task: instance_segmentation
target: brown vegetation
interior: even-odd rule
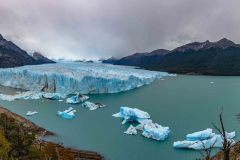
[[[37,126],[33,123],[22,117],[9,111],[9,110],[0,107],[0,160],[16,160],[14,159],[22,160],[84,160],[100,160],[104,158],[96,152],[76,150],[70,148],[66,148],[61,145],[50,142],[47,142],[42,139],[44,135],[49,135],[49,134],[53,135],[53,133],[49,132],[42,128]]]

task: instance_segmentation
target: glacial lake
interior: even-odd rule
[[[218,114],[223,110],[225,124],[227,131],[231,131],[235,130],[237,135],[236,141],[240,132],[240,122],[236,119],[236,114],[240,113],[240,77],[191,76],[185,75],[179,75],[176,77],[165,77],[164,80],[158,80],[149,85],[123,93],[98,95],[90,95],[90,101],[95,102],[100,102],[106,104],[106,108],[90,111],[78,105],[71,105],[61,102],[43,99],[37,100],[17,100],[12,102],[0,101],[0,104],[14,112],[25,117],[40,126],[57,134],[57,137],[49,137],[49,140],[62,143],[66,146],[87,150],[91,150],[96,151],[104,155],[107,160],[153,160],[157,159],[168,160],[193,160],[201,157],[198,151],[176,149],[172,147],[174,141],[180,140],[184,140],[186,134],[212,127],[212,122],[219,124]],[[128,128],[129,124],[121,125],[121,119],[112,117],[112,114],[119,112],[119,107],[124,105],[141,109],[149,113],[153,121],[165,126],[169,126],[171,130],[169,138],[165,141],[157,141],[145,138],[140,134],[133,136],[122,133]],[[71,106],[77,109],[76,118],[72,120],[62,119],[56,115],[58,110],[64,110]],[[0,87],[0,92],[9,94],[17,91],[14,88]],[[40,114],[30,117],[24,116],[28,110],[37,110]]]

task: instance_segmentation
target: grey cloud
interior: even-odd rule
[[[193,41],[204,41],[208,39],[214,41],[224,37],[231,39],[236,42],[240,42],[239,38],[240,19],[239,0],[203,0],[199,1],[189,0],[60,0],[10,0],[6,1],[0,0],[0,33],[20,46],[28,51],[37,50],[52,58],[97,58],[114,56],[119,57],[130,54],[134,52],[140,52],[149,51],[160,48],[171,49],[182,44]]]

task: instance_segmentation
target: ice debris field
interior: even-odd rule
[[[127,122],[131,121],[135,121],[139,123],[135,128],[133,125],[130,125],[130,126],[124,133],[132,135],[136,135],[137,134],[137,130],[142,131],[142,135],[147,138],[151,138],[157,140],[165,140],[168,136],[170,131],[169,127],[164,127],[158,124],[153,122],[150,118],[150,115],[146,112],[136,108],[122,107],[120,107],[120,112],[112,115],[115,117],[123,118],[122,124],[124,124]]]
[[[57,100],[60,102],[64,101],[63,99],[67,98],[66,100],[66,103],[71,104],[81,104],[81,106],[90,110],[96,110],[96,109],[105,107],[107,106],[103,104],[98,102],[96,103],[92,103],[94,102],[86,101],[90,98],[88,97],[90,96],[82,95],[79,93],[74,94],[76,95],[70,96],[68,99],[67,96],[68,95],[65,95],[57,93],[36,92],[34,91],[27,91],[25,92],[18,92],[18,93],[14,95],[10,95],[0,94],[0,99],[2,100],[11,101],[23,99],[27,100],[32,99],[39,99],[43,98],[53,100]],[[72,107],[67,110],[60,112],[62,111],[58,111],[57,113],[60,117],[68,119],[71,119],[75,117],[75,115],[76,109],[75,111]],[[25,114],[28,116],[32,116],[39,113],[36,111],[29,111]]]
[[[115,93],[130,90],[150,83],[157,79],[168,76],[176,76],[173,74],[169,74],[165,72],[158,72],[150,71],[139,69],[134,69],[133,67],[119,66],[97,63],[66,62],[61,62],[54,64],[32,65],[13,68],[0,69],[0,85],[5,86],[22,89],[30,91],[38,91],[58,93],[67,95],[72,94],[78,92],[82,94],[90,94],[111,93]]]
[[[136,122],[139,124],[135,126],[131,124],[128,129],[123,133],[131,135],[137,135],[138,131],[142,132],[142,136],[156,140],[163,141],[167,139],[169,135],[170,131],[169,126],[163,126],[153,122],[150,118],[150,114],[137,108],[124,107],[120,107],[120,112],[113,114],[113,117],[118,117],[123,119],[122,124],[129,122]],[[86,108],[90,110],[97,110],[95,109],[106,107],[106,105],[99,103],[95,103],[88,101],[90,97],[77,93],[74,95],[67,98],[67,96],[62,94],[56,93],[36,92],[28,91],[26,92],[19,92],[15,95],[8,95],[0,94],[0,99],[11,101],[21,99],[37,99],[44,98],[54,100],[63,101],[66,97],[66,103],[70,103],[76,105],[80,103],[82,107]],[[186,140],[174,142],[173,147],[178,148],[184,148],[189,149],[200,150],[212,147],[223,147],[223,139],[222,135],[213,133],[212,129],[208,129],[201,131],[195,132],[191,134],[186,134]],[[69,119],[74,119],[76,111],[73,107],[69,107],[69,108],[63,111],[57,111],[57,115],[62,118]],[[233,139],[235,136],[235,132],[230,133],[226,132],[227,139],[231,144],[235,144],[235,141]],[[28,111],[25,116],[32,116],[39,113],[36,111]]]

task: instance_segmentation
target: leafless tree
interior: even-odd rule
[[[205,146],[204,142],[201,142],[203,147],[203,148],[204,149],[200,150],[200,154],[201,154],[204,160],[211,160],[211,153],[213,149],[216,142],[216,139],[215,142],[211,145],[209,147]]]
[[[220,121],[220,125],[222,126],[219,127],[217,126],[213,123],[214,128],[220,133],[223,139],[223,146],[221,150],[223,151],[224,155],[224,160],[229,160],[230,158],[230,151],[233,146],[233,142],[234,143],[231,139],[230,141],[226,135],[226,133],[224,125],[222,115],[222,111],[219,116]]]

